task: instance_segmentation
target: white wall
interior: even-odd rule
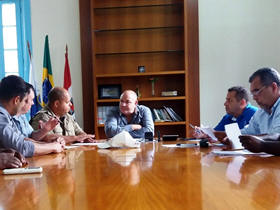
[[[72,90],[74,98],[76,117],[81,126],[83,125],[82,92],[81,65],[80,33],[79,16],[79,0],[31,0],[31,13],[32,35],[32,39],[34,63],[37,75],[37,81],[41,82],[42,78],[43,59],[45,35],[49,34],[49,43],[53,74],[55,86],[63,86],[63,80],[65,59],[64,55],[66,42],[68,46],[68,55],[72,81]]]
[[[215,125],[225,112],[223,104],[227,90],[230,86],[237,85],[242,85],[249,88],[248,77],[256,70],[261,67],[270,66],[280,70],[280,0],[199,0],[199,19],[200,61],[200,98],[201,122],[204,124]],[[33,50],[35,66],[39,74],[40,82],[42,69],[44,40],[45,35],[49,34],[50,50],[55,85],[63,86],[64,55],[65,43],[69,45],[69,60],[73,83],[73,90],[77,120],[82,126],[82,98],[80,45],[79,6],[78,0],[31,0],[32,35],[33,41]]]
[[[200,99],[201,123],[214,126],[221,118],[225,113],[223,105],[228,87],[235,85],[242,85],[249,89],[248,77],[259,68],[264,67],[273,67],[280,70],[280,0],[199,0],[199,20],[200,60]]]

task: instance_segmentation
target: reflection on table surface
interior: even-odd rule
[[[172,148],[162,147],[160,142],[143,143],[139,149],[117,149],[101,150],[94,147],[79,147],[65,151],[64,153],[41,156],[28,159],[29,166],[43,166],[43,174],[11,175],[0,175],[0,209],[62,209],[66,210],[77,209],[189,209],[278,209],[280,205],[280,157],[247,157],[243,156],[229,157],[219,157],[210,153],[212,148]]]

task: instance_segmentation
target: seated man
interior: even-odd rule
[[[0,149],[0,170],[7,168],[19,168],[25,165],[26,163],[26,162],[25,158],[21,154],[16,151],[12,149]]]
[[[245,88],[239,86],[235,86],[230,88],[229,87],[228,91],[224,105],[227,113],[218,124],[214,129],[216,131],[225,131],[225,125],[233,123],[238,123],[240,129],[244,128],[249,122],[251,118],[257,110],[257,108],[251,105],[250,106],[248,94]],[[200,132],[200,133],[195,131],[193,135],[197,138],[205,138],[208,137],[204,134]],[[219,136],[219,132],[214,132],[216,133],[218,137]]]
[[[134,91],[130,90],[125,90],[122,94],[120,98],[119,109],[121,110],[116,111],[112,111],[107,117],[105,124],[105,132],[107,137],[110,138],[114,136],[122,131],[126,131],[130,133],[132,137],[137,138],[143,138],[146,131],[147,132],[154,132],[154,125],[152,115],[150,109],[147,107],[142,105],[138,105],[137,95]]]
[[[276,155],[280,155],[280,139],[278,134],[280,133],[280,76],[278,72],[274,69],[270,68],[262,68],[253,73],[249,79],[250,85],[250,89],[254,99],[261,108],[255,114],[247,127],[241,130],[241,133],[245,136],[241,136],[240,139],[243,146],[247,149],[253,152],[265,152]],[[257,137],[254,135],[263,135],[268,133],[268,135]]]
[[[41,155],[51,153],[56,153],[64,151],[64,141],[60,139],[57,141],[50,143],[44,143],[36,141],[23,135],[18,129],[14,122],[13,123],[12,117],[20,113],[20,111],[27,102],[26,100],[27,96],[27,89],[26,84],[23,79],[17,76],[12,75],[6,77],[1,80],[0,87],[0,147],[5,148],[11,148],[21,153],[26,157],[30,157],[34,155]]]
[[[251,118],[255,113],[257,111],[257,107],[253,106],[249,103],[249,97],[246,89],[240,86],[236,86],[229,88],[228,91],[224,105],[227,113],[218,124],[214,129],[216,131],[225,131],[225,125],[233,123],[238,123],[240,129],[244,128],[249,122]]]
[[[48,132],[54,129],[54,128],[58,123],[58,119],[54,118],[50,118],[47,122],[42,124],[43,125],[41,129],[34,131],[33,129],[27,120],[25,114],[30,110],[32,105],[33,105],[34,93],[34,89],[32,85],[28,83],[26,83],[27,89],[27,96],[25,99],[26,103],[25,104],[17,115],[13,116],[12,119],[18,128],[24,136],[29,137],[35,140],[42,141],[51,142],[49,141],[54,141],[59,137],[52,135],[48,135]]]
[[[90,134],[86,134],[80,127],[76,121],[74,120],[73,116],[69,114],[71,104],[70,100],[71,98],[67,90],[63,88],[58,87],[54,87],[48,94],[48,104],[34,116],[31,120],[31,125],[35,131],[36,130],[40,129],[40,122],[46,122],[53,118],[57,118],[60,122],[48,133],[50,134],[63,135],[64,140],[68,143],[75,142],[83,142],[85,141],[92,142],[95,136]]]
[[[270,68],[262,68],[253,73],[249,79],[250,85],[250,90],[254,100],[255,100],[261,109],[258,110],[252,118],[248,126],[242,129],[241,132],[242,134],[257,135],[271,134],[280,133],[280,76],[278,72],[274,69]]]

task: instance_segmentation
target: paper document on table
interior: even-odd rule
[[[66,144],[64,148],[67,150],[70,149],[77,148],[78,146],[67,145]]]
[[[213,132],[213,129],[210,127],[205,127],[202,125],[200,129],[201,129],[201,131],[209,136],[212,140],[216,140],[217,141],[218,140],[215,136]]]
[[[263,152],[261,153],[254,153],[244,149],[245,150],[213,150],[212,153],[216,155],[225,156],[237,156],[242,155],[259,156],[264,156],[262,155],[269,156],[273,156],[271,155]]]
[[[241,143],[239,139],[239,137],[241,134],[241,132],[239,128],[237,123],[233,123],[231,124],[225,125],[225,129],[227,136],[232,143],[232,149],[242,149],[244,148]]]

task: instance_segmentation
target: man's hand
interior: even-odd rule
[[[193,131],[192,135],[196,138],[209,138],[209,136],[207,134],[203,133],[201,129],[200,128],[200,127],[195,126],[193,130]]]
[[[59,142],[54,142],[49,144],[52,144],[53,148],[53,153],[59,153],[63,151],[64,151],[64,145]]]
[[[50,118],[47,122],[44,122],[40,120],[39,123],[39,129],[42,129],[46,131],[47,132],[52,131],[56,126],[59,122],[60,121],[56,118],[52,118],[54,117]]]
[[[195,126],[192,134],[195,138],[200,139],[202,139],[207,138],[210,143],[214,143],[218,141],[211,138],[200,129],[200,127]]]
[[[11,168],[17,168],[21,167],[27,163],[23,155],[22,155],[16,151],[12,149],[1,149],[0,158],[0,169]]]
[[[131,124],[132,131],[133,130],[139,130],[143,127],[139,124]]]
[[[64,138],[62,137],[58,137],[56,140],[56,142],[60,143],[63,147],[64,148],[66,143],[65,142]]]
[[[96,142],[95,137],[95,135],[91,134],[84,134],[76,136],[77,137],[76,141],[78,142],[85,143],[92,143]]]
[[[252,152],[258,153],[259,152],[263,152],[263,147],[264,141],[260,138],[256,136],[248,135],[241,135],[240,137],[239,135],[240,142],[241,142],[243,147],[248,150]]]

